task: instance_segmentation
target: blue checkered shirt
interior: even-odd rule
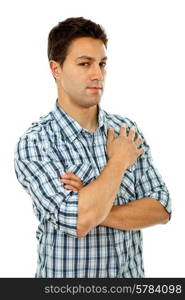
[[[142,234],[141,230],[129,231],[116,229],[99,225],[94,228],[84,237],[77,237],[78,197],[78,192],[65,189],[59,179],[66,170],[70,170],[80,177],[85,186],[96,179],[102,171],[107,163],[108,159],[106,152],[107,129],[113,127],[118,137],[121,124],[125,123],[128,129],[132,126],[136,127],[136,131],[144,139],[143,146],[146,152],[139,157],[134,165],[127,169],[122,179],[119,190],[114,201],[114,205],[122,205],[135,200],[146,197],[156,198],[171,214],[169,193],[158,171],[153,165],[149,146],[138,128],[136,123],[127,118],[114,114],[109,114],[98,105],[98,127],[92,134],[82,127],[59,107],[56,100],[54,108],[48,115],[42,117],[36,122],[32,123],[28,130],[19,138],[15,148],[15,170],[18,180],[32,199],[34,213],[39,221],[36,236],[38,240],[38,259],[35,277],[60,278],[105,278],[144,277],[142,241]]]

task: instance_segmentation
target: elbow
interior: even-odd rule
[[[156,209],[157,207],[156,213],[158,214],[156,214],[158,221],[157,223],[160,224],[167,224],[170,219],[170,215],[171,215],[163,205],[159,202],[158,201],[157,199],[156,202],[157,200],[156,205],[157,203]]]
[[[169,222],[170,218],[170,213],[168,213],[165,209],[163,215],[162,219],[161,224],[167,224]]]
[[[84,237],[85,235],[84,227],[82,225],[79,221],[78,219],[77,228],[77,237],[80,238]]]
[[[78,238],[82,238],[86,236],[86,232],[82,230],[79,228],[77,228],[77,236]]]
[[[162,222],[160,223],[164,224],[167,224],[168,223],[170,219],[169,214],[168,217],[164,218]]]
[[[77,228],[77,237],[80,238],[84,237],[88,234],[89,230],[83,227],[79,226]]]
[[[86,236],[91,229],[91,227],[89,223],[90,222],[85,221],[87,222],[80,220],[82,219],[78,218],[77,227],[77,237],[81,238]]]
[[[93,228],[100,224],[102,220],[102,218],[100,219],[95,218],[95,216],[91,214],[92,215],[83,215],[81,213],[79,217],[78,215],[77,228],[77,237],[85,237],[90,231]]]

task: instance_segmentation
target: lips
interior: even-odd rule
[[[90,89],[102,89],[102,87],[87,87]]]

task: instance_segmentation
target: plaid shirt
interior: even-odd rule
[[[61,109],[56,102],[53,110],[46,116],[42,117],[29,128],[17,142],[15,150],[15,170],[17,178],[32,200],[34,213],[40,222],[36,234],[38,241],[38,254],[37,269],[35,277],[82,278],[103,278],[144,277],[142,246],[142,234],[141,230],[131,231],[126,231],[100,225],[94,228],[84,237],[77,237],[78,195],[77,191],[66,190],[59,179],[66,170],[70,170],[80,177],[85,186],[96,179],[102,171],[107,163],[108,159],[106,152],[107,131],[109,127],[114,127],[116,137],[119,135],[120,125],[125,122],[128,129],[135,125],[136,131],[144,139],[143,146],[146,152],[137,159],[136,163],[126,170],[121,182],[119,190],[114,201],[114,205],[121,205],[145,197],[155,198],[171,213],[169,193],[159,173],[153,165],[149,147],[147,143],[135,122],[116,114],[109,114],[98,105],[99,110],[98,117],[98,126],[95,132],[91,133],[82,127],[72,118]]]

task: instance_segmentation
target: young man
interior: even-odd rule
[[[107,37],[101,26],[82,18],[71,18],[59,23],[50,31],[48,41],[48,55],[51,72],[56,81],[58,96],[54,109],[46,116],[33,124],[18,141],[15,153],[15,168],[17,177],[19,181],[32,198],[34,211],[40,222],[37,233],[38,243],[38,260],[36,277],[88,277],[101,278],[144,277],[142,250],[142,234],[140,229],[157,224],[167,223],[171,212],[169,193],[160,175],[153,165],[149,146],[135,123],[127,118],[117,115],[109,114],[100,107],[100,102],[103,92],[106,73],[106,59]]]

